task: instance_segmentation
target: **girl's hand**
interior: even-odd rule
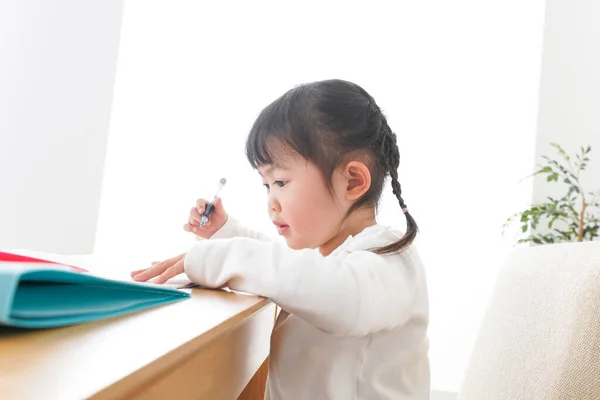
[[[221,198],[217,198],[214,202],[214,209],[209,220],[204,227],[200,227],[200,223],[201,217],[204,212],[207,205],[208,205],[208,201],[203,199],[198,199],[196,203],[196,207],[193,207],[190,211],[188,223],[184,225],[184,231],[191,232],[198,236],[208,239],[226,223],[228,218],[228,215],[223,207]]]
[[[139,270],[131,272],[131,275],[134,280],[140,282],[145,282],[157,276],[153,283],[161,284],[178,275],[184,272],[184,261],[186,252],[175,257],[166,260],[162,262],[153,263],[151,267],[143,270]]]

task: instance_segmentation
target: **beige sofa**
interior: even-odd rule
[[[561,244],[519,248],[515,250],[500,273],[478,336],[458,399],[469,400],[600,400],[600,241],[593,242]]]

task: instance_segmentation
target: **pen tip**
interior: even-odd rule
[[[220,185],[225,185],[227,181],[227,179],[225,178],[221,178],[220,181]]]

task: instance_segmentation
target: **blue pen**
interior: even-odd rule
[[[214,210],[214,202],[218,197],[222,189],[226,183],[227,182],[226,178],[221,178],[219,182],[219,186],[217,191],[212,202],[208,203],[204,212],[202,215],[200,223],[200,227],[204,227],[205,225],[209,220],[211,215]]]

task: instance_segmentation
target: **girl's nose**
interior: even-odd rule
[[[268,203],[268,207],[269,211],[273,212],[277,212],[281,211],[281,206],[279,202],[273,194],[272,191],[270,194],[269,192]]]

